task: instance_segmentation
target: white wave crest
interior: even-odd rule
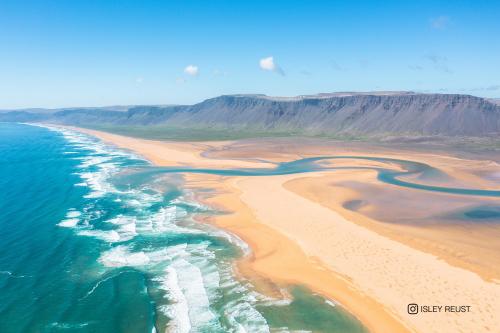
[[[178,276],[176,270],[170,266],[166,268],[164,277],[160,279],[161,283],[160,288],[166,291],[171,302],[169,306],[165,308],[164,313],[171,319],[167,325],[167,332],[176,333],[189,333],[191,329],[191,322],[189,316],[189,309],[186,298],[183,293],[179,285]]]
[[[117,246],[103,253],[99,259],[100,262],[105,266],[109,267],[142,266],[147,265],[150,261],[149,257],[142,251],[138,252],[130,252],[127,246],[121,245],[122,246]]]
[[[79,217],[81,216],[81,212],[74,209],[75,208],[70,208],[72,209],[69,209],[66,215],[66,218],[62,220],[62,221],[58,223],[58,226],[64,227],[71,228],[75,227],[80,221]]]
[[[123,241],[120,237],[119,233],[114,230],[109,230],[105,231],[101,230],[83,230],[78,232],[79,235],[97,238],[110,243],[113,243]]]
[[[70,219],[65,219],[58,223],[58,226],[64,227],[71,228],[75,227],[79,222],[80,220],[77,218],[68,218]]]

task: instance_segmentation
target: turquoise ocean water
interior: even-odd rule
[[[298,287],[289,289],[290,298],[276,299],[258,293],[249,281],[234,278],[233,262],[248,251],[244,243],[227,233],[193,221],[196,214],[215,214],[219,213],[196,202],[192,193],[183,188],[182,176],[176,171],[155,168],[140,157],[104,144],[96,139],[72,131],[19,124],[0,123],[0,253],[0,333],[33,332],[289,332],[297,331],[328,332],[365,332],[358,321],[333,303]]]

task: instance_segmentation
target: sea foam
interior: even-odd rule
[[[167,292],[171,305],[165,308],[164,313],[171,319],[167,325],[167,332],[178,333],[189,333],[191,329],[191,322],[189,316],[189,307],[186,298],[179,285],[177,271],[172,267],[167,267],[165,271],[165,276],[157,280],[162,284],[160,288]]]
[[[138,252],[130,252],[127,246],[120,245],[115,247],[108,251],[102,254],[99,260],[104,266],[111,267],[123,267],[128,266],[133,267],[146,265],[150,263],[149,257],[142,251]]]
[[[85,186],[90,190],[85,196],[87,203],[80,211],[70,210],[63,221],[58,224],[65,227],[77,227],[76,231],[78,235],[95,238],[107,243],[107,250],[103,251],[98,260],[101,265],[109,270],[125,267],[131,267],[148,273],[157,284],[159,289],[165,291],[166,303],[157,306],[170,320],[167,328],[167,332],[212,331],[257,332],[270,332],[265,318],[254,308],[257,303],[271,301],[253,291],[251,286],[235,279],[231,261],[224,262],[218,259],[209,241],[162,246],[146,246],[135,239],[139,235],[150,237],[166,235],[178,235],[184,237],[200,237],[224,239],[248,253],[249,247],[239,238],[210,226],[199,224],[191,220],[191,214],[210,212],[210,208],[195,201],[193,193],[186,190],[182,195],[165,203],[162,193],[144,187],[119,190],[112,184],[111,179],[129,165],[131,160],[145,161],[131,153],[116,149],[84,134],[69,130],[56,128],[70,144],[71,157],[79,162],[76,174],[82,179],[76,186]],[[115,206],[126,208],[127,212],[113,216],[98,204],[102,200],[113,202]],[[212,306],[222,297],[222,293],[230,294],[232,301],[225,304],[217,312]],[[99,280],[89,292],[91,293],[105,280]],[[230,327],[222,327],[220,322],[229,323]],[[220,321],[222,315],[226,320]]]
[[[82,215],[80,211],[77,211],[73,209],[69,209],[67,213],[65,219],[58,223],[58,226],[71,228],[76,226],[80,221],[79,217]]]

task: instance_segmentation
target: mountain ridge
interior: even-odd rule
[[[65,108],[52,112],[32,112],[24,110],[11,111],[0,113],[0,121],[46,122],[59,124],[91,127],[104,124],[112,126],[160,126],[180,128],[204,128],[226,130],[243,130],[263,132],[285,132],[313,135],[347,134],[358,135],[403,134],[484,137],[495,136],[500,133],[500,105],[491,100],[470,95],[454,94],[441,94],[406,92],[339,92],[313,95],[303,95],[292,97],[275,97],[263,95],[224,95],[208,99],[192,105],[144,106],[131,106],[126,109],[117,107],[83,108]]]

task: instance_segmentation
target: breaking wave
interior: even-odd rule
[[[105,269],[96,279],[94,285],[81,299],[87,299],[103,284],[121,274],[121,270],[129,268],[146,273],[151,283],[148,288],[162,296],[156,300],[157,316],[166,323],[165,327],[156,327],[152,331],[181,332],[270,332],[269,326],[264,318],[256,308],[257,304],[265,305],[270,299],[253,291],[249,283],[235,278],[232,262],[237,253],[248,253],[248,246],[235,236],[214,228],[194,222],[194,214],[214,214],[211,209],[195,201],[193,193],[178,187],[179,179],[174,180],[166,193],[154,187],[157,182],[143,182],[134,178],[134,169],[147,167],[149,162],[132,153],[121,150],[81,133],[63,128],[47,127],[62,134],[69,143],[67,154],[79,162],[76,174],[82,179],[76,186],[87,187],[85,205],[68,210],[64,219],[59,222],[58,226],[73,229],[76,235],[98,239],[105,244],[97,262]],[[114,181],[119,174],[121,180],[119,184]],[[163,183],[169,183],[169,179],[165,178]],[[229,301],[221,302],[222,297]]]

